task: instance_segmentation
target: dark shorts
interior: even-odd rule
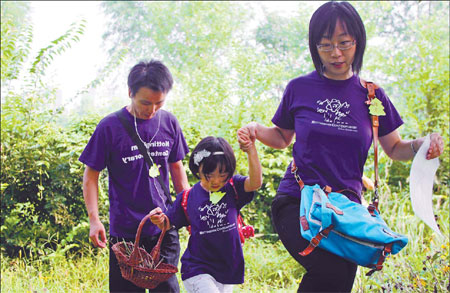
[[[272,218],[274,227],[281,241],[292,257],[307,270],[298,288],[298,292],[351,292],[357,269],[357,265],[329,252],[317,247],[312,253],[306,256],[299,255],[299,252],[303,250],[308,246],[309,242],[301,236],[299,219],[300,199],[284,194],[277,194],[272,203]]]
[[[114,253],[111,249],[112,245],[123,239],[128,242],[130,241],[134,242],[135,238],[124,238],[110,237],[110,245],[109,274],[109,284],[110,292],[145,292],[145,289],[136,286],[122,277],[118,263]],[[178,230],[172,229],[167,231],[161,245],[160,255],[163,257],[163,262],[177,266],[178,264],[180,252],[180,248]],[[174,275],[167,281],[159,284],[155,289],[149,290],[151,292],[179,292],[180,290],[176,275]],[[145,248],[149,253],[156,244],[159,238],[159,234],[151,237],[141,237],[140,242],[140,246]]]

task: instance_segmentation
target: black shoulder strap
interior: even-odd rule
[[[140,152],[143,156],[149,168],[152,166],[152,162],[150,158],[146,148],[143,143],[138,137],[136,132],[134,130],[130,125],[123,113],[121,109],[115,113],[116,115],[119,119],[126,130],[130,137],[137,146]],[[166,185],[164,183],[160,175],[157,176],[157,177],[159,184],[160,184],[164,191],[166,196],[171,204],[173,203],[172,199]]]

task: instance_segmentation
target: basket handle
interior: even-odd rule
[[[163,239],[167,229],[167,224],[165,224],[169,221],[168,217],[164,214],[163,216],[164,218],[164,225],[161,233],[157,243],[150,253],[150,255],[154,261],[155,262],[159,262],[160,256],[160,249],[162,242]]]
[[[143,227],[145,223],[151,216],[150,214],[147,214],[141,221],[139,225],[135,239],[135,241],[132,252],[129,259],[130,264],[133,264],[135,265],[140,262],[138,261],[139,259],[138,255],[139,253],[139,244],[141,232]],[[150,254],[154,262],[158,262],[160,254],[159,255],[161,243],[166,231],[166,226],[168,225],[164,225],[164,226],[161,233],[157,243],[153,249],[152,248],[151,254]],[[168,221],[167,215],[163,215],[164,219],[164,222]]]

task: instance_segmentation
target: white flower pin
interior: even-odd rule
[[[198,152],[194,155],[194,164],[198,166],[199,166],[200,162],[205,158],[210,156],[211,152],[207,151],[205,149]]]

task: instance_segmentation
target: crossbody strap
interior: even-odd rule
[[[121,109],[115,113],[116,115],[119,119],[129,135],[132,140],[136,145],[137,146],[139,151],[143,156],[149,168],[153,165],[146,148],[142,142],[137,135],[136,131],[130,126],[129,122],[123,113]],[[170,203],[171,204],[173,203],[172,199],[168,190],[160,175],[159,176],[158,174],[157,179],[159,183],[163,189],[166,196]]]
[[[370,114],[371,116],[373,134],[374,154],[374,172],[375,176],[374,183],[374,197],[372,202],[372,206],[373,207],[369,206],[369,210],[372,214],[374,209],[378,210],[378,203],[379,199],[378,192],[378,183],[379,179],[378,166],[378,138],[379,116]],[[375,90],[379,88],[376,84],[361,79],[362,86],[368,90],[368,92],[366,104],[370,106],[372,102],[376,97]]]

